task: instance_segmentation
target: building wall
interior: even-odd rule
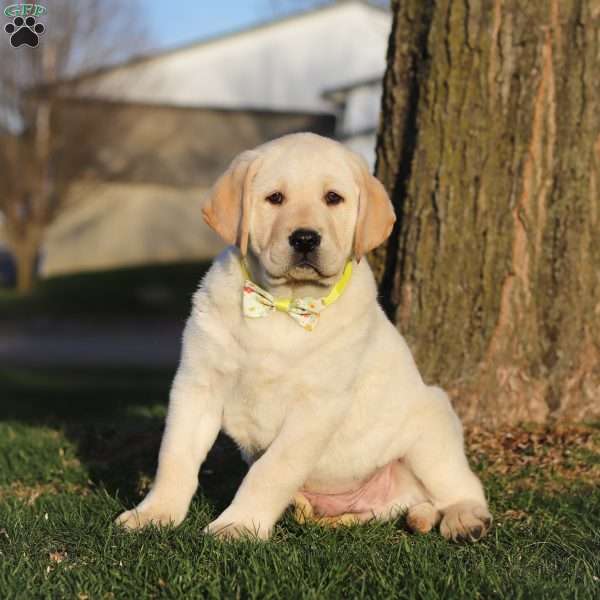
[[[94,180],[145,183],[187,187],[194,185],[210,186],[236,154],[291,132],[308,131],[331,137],[335,131],[335,119],[334,115],[286,112],[239,110],[229,110],[218,108],[184,108],[143,104],[70,99],[63,101],[56,112],[55,130],[63,133],[55,159],[59,178],[70,181],[85,178]]]
[[[114,268],[122,266],[209,259],[223,248],[223,243],[202,220],[200,206],[207,189],[200,187],[185,188],[154,184],[102,182],[92,183],[80,182],[70,186],[68,193],[70,206],[49,229],[42,255],[41,274],[46,277],[62,273]]]
[[[336,136],[339,140],[351,149],[364,157],[373,172],[375,164],[376,136],[378,125],[381,104],[382,84],[379,78],[366,81],[350,82],[338,89],[330,89],[324,94],[337,106]]]
[[[340,137],[344,138],[348,136],[355,135],[368,131],[374,131],[377,127],[381,105],[382,85],[379,83],[366,85],[358,85],[347,92],[345,96],[344,109],[337,132]]]
[[[65,182],[62,203],[66,208],[48,231],[42,254],[41,273],[46,276],[70,272],[113,268],[131,265],[208,259],[222,250],[223,243],[202,221],[200,206],[205,193],[238,153],[285,134],[298,131],[310,131],[333,137],[335,119],[329,115],[177,108],[78,100],[65,102],[58,111],[55,123],[63,135],[59,143],[65,150],[56,157],[58,177]]]

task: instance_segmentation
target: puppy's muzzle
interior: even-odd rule
[[[317,231],[309,229],[296,229],[288,238],[290,246],[296,251],[305,255],[319,247],[321,240],[321,236]]]

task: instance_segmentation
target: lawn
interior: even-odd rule
[[[231,497],[245,470],[232,442],[221,437],[201,472],[201,484],[189,516],[180,528],[128,534],[111,524],[123,507],[130,507],[146,493],[155,466],[171,372],[166,370],[0,370],[0,598],[289,598],[549,598],[599,598],[600,592],[600,428],[592,426],[536,427],[497,431],[471,430],[468,437],[469,457],[486,484],[496,522],[489,536],[476,546],[447,544],[437,533],[419,537],[406,532],[403,520],[330,531],[314,526],[299,526],[286,514],[269,543],[217,541],[201,534],[202,528]]]

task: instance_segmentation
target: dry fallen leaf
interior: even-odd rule
[[[54,552],[50,552],[49,555],[50,561],[54,563],[60,563],[67,558],[67,552],[65,551],[56,551]]]
[[[519,510],[506,510],[502,515],[502,519],[517,520],[523,520],[527,519],[529,515],[525,511]]]

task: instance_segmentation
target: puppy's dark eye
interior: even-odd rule
[[[275,192],[266,197],[266,201],[274,205],[278,205],[282,204],[284,198],[282,193],[280,192]]]
[[[344,200],[344,198],[335,192],[331,191],[330,191],[326,194],[325,198],[327,205],[336,205],[342,203]]]

